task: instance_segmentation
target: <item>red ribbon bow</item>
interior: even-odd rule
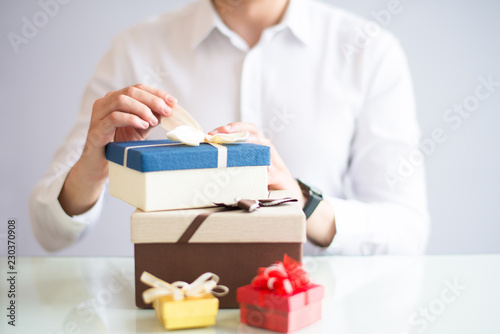
[[[279,261],[272,265],[266,268],[262,267],[258,269],[258,275],[252,280],[251,285],[256,288],[268,290],[281,295],[290,295],[300,291],[305,290],[312,285],[312,281],[307,272],[302,267],[301,263],[297,261],[285,254],[283,262]]]

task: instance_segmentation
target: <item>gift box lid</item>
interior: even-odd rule
[[[164,140],[130,141],[124,142],[115,142],[109,143],[106,147],[106,158],[110,161],[141,172],[147,172],[171,170],[214,168],[219,167],[219,150],[214,146],[207,143],[201,143],[200,146],[190,146],[166,139]],[[227,167],[258,166],[265,166],[270,165],[270,148],[266,146],[249,143],[237,143],[233,144],[216,144],[227,148]]]
[[[248,285],[238,288],[237,293],[237,303],[254,305],[259,307],[276,310],[285,311],[292,311],[315,302],[322,300],[324,296],[324,287],[321,285],[313,284],[306,290],[300,291],[290,295],[279,295],[268,290],[260,289],[254,287],[250,285]]]
[[[302,243],[306,241],[305,215],[298,203],[284,203],[278,206],[262,207],[251,213],[241,210],[225,210],[221,208],[211,208],[146,212],[138,209],[131,215],[131,238],[133,243],[177,243],[181,242],[198,243],[248,243],[279,242]],[[286,192],[282,191],[271,192],[270,198],[279,198],[286,197]],[[197,226],[195,218],[205,215],[204,220]]]

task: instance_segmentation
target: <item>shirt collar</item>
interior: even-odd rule
[[[233,45],[239,37],[224,24],[213,5],[211,0],[201,0],[197,9],[194,15],[194,20],[195,24],[192,32],[191,43],[192,48],[197,48],[202,42],[208,38],[215,28],[232,40]],[[285,28],[289,28],[293,35],[302,42],[307,45],[311,39],[311,22],[307,7],[306,0],[290,0],[283,18],[279,24],[270,28],[277,31]]]
[[[288,7],[280,24],[278,25],[283,25],[289,28],[292,33],[296,38],[302,42],[307,45],[311,42],[311,21],[307,4],[305,0],[289,0]]]
[[[215,23],[217,14],[210,0],[201,0],[198,5],[195,11],[193,19],[194,25],[192,32],[191,45],[194,48],[198,47],[210,34],[215,27]]]

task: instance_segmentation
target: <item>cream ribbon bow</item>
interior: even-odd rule
[[[171,116],[163,117],[161,119],[161,125],[167,132],[167,137],[174,141],[179,141],[190,146],[199,146],[200,143],[204,142],[218,144],[225,144],[243,142],[247,140],[249,136],[249,132],[242,132],[226,134],[218,133],[220,134],[210,135],[206,134],[201,127],[191,115],[183,108],[177,104],[173,109],[173,112]]]
[[[221,285],[217,285],[219,278],[217,275],[209,272],[203,274],[190,284],[186,282],[180,281],[174,282],[170,284],[154,276],[147,272],[143,272],[140,279],[143,283],[153,287],[143,292],[143,299],[146,304],[152,303],[156,299],[165,296],[172,295],[174,300],[182,300],[186,297],[200,298],[205,295],[210,293],[218,297],[226,295],[229,291],[228,287]],[[214,291],[214,289],[219,289],[223,291]]]

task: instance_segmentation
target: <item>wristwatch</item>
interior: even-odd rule
[[[323,196],[321,191],[304,183],[299,179],[297,179],[297,181],[303,193],[308,198],[303,208],[303,212],[305,213],[307,219],[309,218],[323,199]]]

